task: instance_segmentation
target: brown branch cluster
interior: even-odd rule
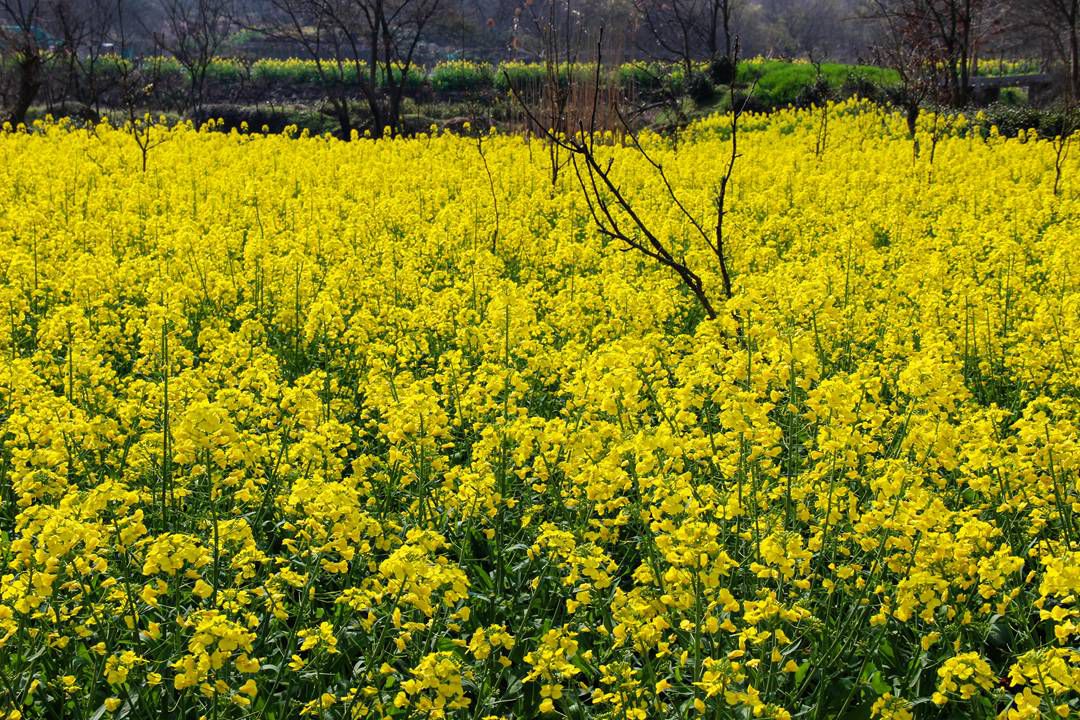
[[[605,136],[598,122],[598,114],[603,106],[601,93],[603,66],[600,38],[593,70],[591,113],[569,133],[556,132],[544,123],[511,85],[511,90],[535,129],[551,144],[569,155],[577,183],[596,229],[602,236],[620,243],[625,251],[638,252],[673,272],[693,295],[708,317],[714,319],[718,316],[717,305],[699,273],[649,226],[613,176],[614,158],[602,158],[597,141]],[[734,74],[728,86],[731,104],[730,152],[726,167],[713,192],[714,223],[708,228],[684,202],[661,162],[651,155],[615,100],[612,106],[626,141],[651,166],[663,185],[667,195],[711,252],[719,267],[724,299],[731,299],[734,293],[729,265],[725,219],[728,212],[729,193],[739,152],[739,124],[747,101],[738,102]],[[732,56],[737,59],[738,47],[737,42]]]

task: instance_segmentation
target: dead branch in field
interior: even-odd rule
[[[694,296],[708,317],[715,319],[719,314],[702,278],[670,244],[658,236],[641,215],[613,177],[614,158],[601,158],[596,142],[605,135],[597,120],[602,108],[602,35],[597,47],[593,74],[591,107],[587,118],[580,119],[573,133],[557,132],[542,121],[511,84],[511,90],[532,125],[553,146],[568,153],[581,192],[595,226],[601,235],[621,243],[624,251],[637,251],[675,273]],[[723,297],[730,300],[734,293],[729,265],[725,218],[728,213],[729,194],[739,153],[739,122],[754,87],[740,103],[736,93],[735,73],[732,73],[728,85],[731,107],[731,148],[725,169],[713,191],[714,227],[709,232],[682,198],[671,181],[662,163],[652,156],[614,99],[610,106],[630,147],[636,150],[656,172],[668,196],[713,254],[719,266]],[[737,61],[738,45],[737,39],[732,57]]]

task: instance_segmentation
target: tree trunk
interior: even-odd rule
[[[960,84],[958,90],[958,105],[962,106],[967,103],[970,85],[970,69],[969,60],[966,56],[961,59],[960,74]]]
[[[948,73],[948,92],[950,104],[958,105],[960,100],[959,75],[958,61],[954,57],[949,60]]]
[[[339,126],[339,135],[341,139],[346,141],[351,139],[352,125],[347,99],[343,97],[336,97],[332,102]]]
[[[25,55],[18,61],[18,91],[8,119],[15,126],[25,121],[28,110],[36,98],[41,86],[41,59],[37,54]]]
[[[397,88],[391,94],[388,110],[388,122],[391,132],[391,137],[395,137],[402,132],[400,112],[402,88]]]
[[[373,94],[369,102],[369,106],[372,116],[372,138],[381,138],[386,122],[384,113],[379,99],[377,94]]]
[[[1070,25],[1069,42],[1070,40],[1070,95],[1072,100],[1080,99],[1080,37],[1078,37],[1078,30],[1075,16]]]
[[[723,5],[723,27],[725,39],[725,54],[727,58],[732,59],[734,58],[732,43],[731,20],[731,13],[730,0],[724,0]]]
[[[717,34],[719,30],[719,12],[720,8],[718,0],[714,0],[711,9],[709,34],[708,32],[707,48],[710,61],[716,61],[719,50]]]

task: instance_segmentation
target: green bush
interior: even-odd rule
[[[735,78],[735,66],[731,58],[724,56],[711,61],[709,68],[709,74],[712,80],[716,84],[730,84]]]
[[[314,61],[291,58],[287,60],[259,60],[252,65],[252,78],[256,83],[270,85],[318,86],[325,84],[341,83],[351,85],[356,83],[358,72],[367,74],[367,64],[361,64],[359,68],[353,63],[336,64],[325,60],[323,64],[324,77],[320,74],[318,66]],[[426,79],[423,69],[411,65],[404,83],[406,90],[415,90],[422,86]],[[385,85],[385,72],[381,67],[376,73],[377,82],[381,85]],[[395,78],[400,78],[401,68],[394,68]]]
[[[494,85],[495,69],[489,64],[458,60],[438,64],[432,71],[430,77],[431,86],[437,92],[452,92],[483,91],[490,90]]]
[[[620,87],[627,90],[634,89],[641,91],[648,91],[655,90],[661,87],[667,70],[663,64],[634,61],[636,62],[625,63],[620,66],[617,74]]]
[[[243,65],[240,61],[230,58],[219,58],[212,61],[207,69],[207,80],[211,82],[220,83],[224,84],[242,82],[247,74]]]
[[[817,67],[807,62],[793,62],[770,60],[751,60],[739,64],[738,79],[741,84],[751,84],[756,80],[755,97],[765,105],[776,107],[798,104],[801,98],[807,97],[807,88],[816,85],[818,73]],[[824,63],[820,65],[822,78],[831,94],[840,94],[845,86],[850,86],[854,77],[863,85],[890,86],[899,82],[896,73],[887,69],[870,66]]]
[[[696,72],[690,78],[687,87],[687,94],[693,101],[699,105],[704,105],[708,103],[713,99],[715,92],[715,88],[709,75],[703,72]]]
[[[256,61],[252,68],[252,77],[257,83],[270,84],[316,85],[321,82],[319,73],[315,63],[296,59],[283,60],[265,59]]]
[[[543,86],[547,74],[545,66],[539,63],[525,63],[512,61],[500,64],[495,75],[495,88],[501,92],[509,91],[511,87],[521,91],[528,89],[533,89],[537,91]]]
[[[396,85],[401,81],[406,91],[414,91],[423,86],[426,80],[426,74],[423,68],[413,65],[409,69],[402,82],[402,70],[400,67],[394,67],[392,73]],[[386,76],[384,68],[380,68],[376,75],[378,83],[382,86],[386,86]]]

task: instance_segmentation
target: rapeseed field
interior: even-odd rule
[[[672,271],[597,232],[571,165],[553,178],[544,142],[515,135],[339,140],[191,127],[75,128],[61,121],[0,135],[0,718],[671,718],[1054,718],[1080,714],[1080,163],[1062,145],[1028,136],[1006,139],[977,121],[924,119],[914,146],[902,117],[851,101],[831,108],[824,144],[821,109],[744,117],[726,222],[733,297],[723,297],[717,260],[639,151],[609,136],[596,148],[637,213],[700,276],[718,311],[711,320]],[[672,137],[641,137],[689,212],[706,224],[731,145],[722,116]]]

